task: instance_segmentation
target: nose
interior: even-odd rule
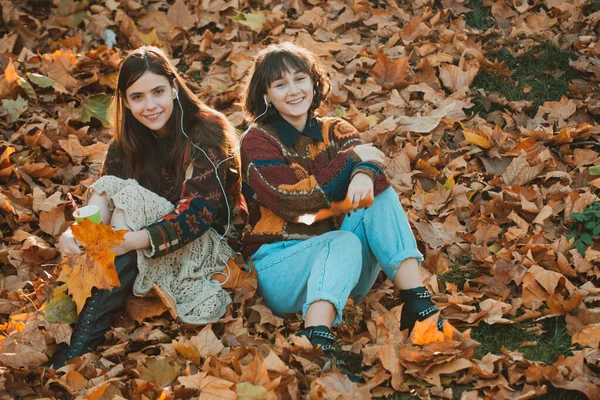
[[[147,96],[146,99],[145,109],[151,110],[155,108],[156,107],[156,103],[152,96]]]
[[[289,86],[291,94],[295,94],[295,93],[299,92],[299,88],[297,84],[297,83],[292,81]]]

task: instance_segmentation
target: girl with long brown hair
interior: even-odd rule
[[[114,141],[110,144],[100,177],[87,191],[87,204],[99,206],[102,223],[127,231],[124,242],[111,250],[117,255],[115,263],[122,286],[111,290],[94,290],[81,312],[79,322],[72,335],[71,344],[58,350],[51,361],[55,369],[61,367],[66,361],[94,349],[101,343],[116,311],[122,307],[128,294],[145,295],[156,283],[174,300],[179,318],[183,323],[204,324],[218,320],[231,300],[212,275],[227,274],[227,261],[234,256],[239,237],[237,228],[244,223],[245,205],[240,193],[241,181],[239,156],[235,154],[237,143],[234,128],[222,114],[208,107],[192,93],[164,53],[158,48],[146,46],[130,52],[121,65],[114,100]],[[58,248],[65,257],[83,253],[69,228],[59,239]]]

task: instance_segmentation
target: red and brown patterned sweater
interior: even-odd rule
[[[252,128],[243,139],[241,148],[243,179],[243,193],[249,208],[249,220],[242,240],[244,257],[248,257],[264,244],[287,240],[307,239],[339,228],[343,217],[331,218],[308,225],[296,222],[300,216],[316,213],[320,209],[329,208],[332,202],[344,199],[353,173],[365,172],[374,179],[375,196],[389,187],[390,183],[381,164],[361,161],[360,157],[351,148],[363,143],[357,130],[347,122],[336,118],[314,118],[308,121],[304,131],[300,132],[281,117],[276,117],[268,122]]]
[[[173,146],[170,139],[155,138],[158,158],[151,160],[161,174],[161,188],[154,193],[168,199],[179,198],[174,204],[175,209],[155,222],[143,228],[148,231],[152,245],[151,257],[157,257],[175,251],[200,236],[211,227],[221,234],[225,232],[228,222],[225,197],[218,181],[215,177],[215,168],[201,151],[191,151],[181,167],[185,171],[191,172],[191,176],[184,180],[183,184],[177,185],[174,172],[168,156]],[[230,228],[227,234],[227,238],[234,249],[240,249],[239,241],[241,230],[236,225],[243,227],[247,211],[245,201],[240,193],[240,175],[232,159],[218,166],[218,175],[225,189],[232,214]],[[114,140],[109,147],[101,175],[111,175],[126,179],[123,175],[123,156]],[[215,165],[227,157],[216,147],[202,147]],[[188,169],[192,164],[192,170]]]

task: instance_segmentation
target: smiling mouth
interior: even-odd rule
[[[303,98],[300,98],[300,99],[287,102],[288,104],[292,105],[296,105],[300,103],[304,100],[304,96]]]
[[[144,117],[150,119],[154,119],[161,115],[162,113],[163,112],[159,112],[154,114],[149,115],[145,115]]]

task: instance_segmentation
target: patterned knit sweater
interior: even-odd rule
[[[308,121],[305,130],[301,133],[281,117],[276,117],[272,120],[253,128],[244,137],[241,148],[244,196],[248,202],[249,218],[242,241],[244,248],[243,253],[247,258],[263,244],[286,240],[307,239],[339,228],[343,217],[331,218],[308,225],[296,222],[300,216],[316,213],[319,209],[330,208],[332,201],[344,200],[352,175],[358,172],[365,172],[374,179],[375,196],[389,187],[390,183],[381,164],[372,162],[361,162],[360,158],[351,148],[363,143],[356,129],[345,121],[335,118],[315,118]]]
[[[161,189],[154,192],[167,199],[179,198],[173,211],[144,228],[149,233],[152,249],[150,256],[155,257],[167,254],[178,249],[199,237],[211,227],[221,234],[225,232],[228,221],[225,197],[218,181],[215,177],[215,168],[201,151],[189,151],[181,167],[187,172],[183,185],[177,185],[173,167],[169,162],[168,156],[173,146],[172,142],[168,139],[158,137],[154,139],[158,155],[152,162],[160,172],[161,180]],[[246,203],[240,193],[240,175],[232,160],[221,164],[218,169],[218,175],[225,189],[232,214],[231,225],[227,236],[230,244],[235,250],[240,248],[238,231],[235,225],[243,225],[247,211]],[[114,140],[109,147],[101,175],[112,175],[125,179],[129,177],[123,176],[123,156]],[[205,151],[215,165],[227,157],[217,147],[205,147]]]

